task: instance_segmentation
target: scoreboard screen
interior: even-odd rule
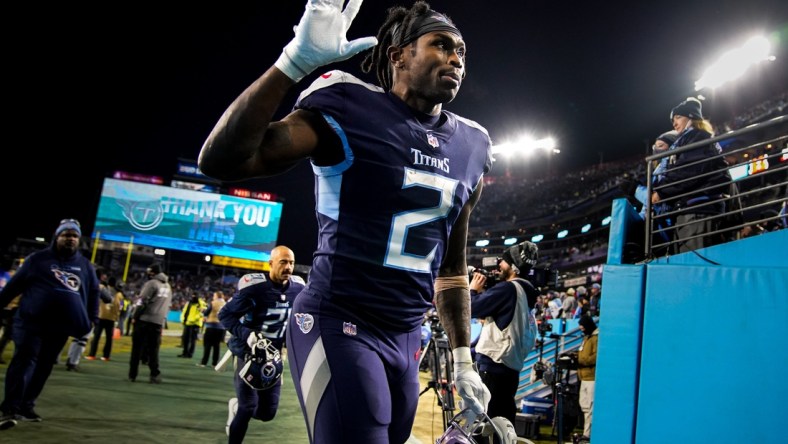
[[[92,237],[112,241],[145,245],[162,248],[261,261],[269,261],[270,252],[276,245],[283,206],[282,202],[273,202],[165,186],[106,178],[103,187]]]

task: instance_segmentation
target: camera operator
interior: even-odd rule
[[[537,325],[530,308],[535,305],[539,292],[530,282],[522,278],[536,264],[538,252],[537,245],[526,241],[507,249],[499,263],[500,282],[486,290],[483,290],[487,277],[480,273],[475,273],[470,284],[471,296],[471,317],[484,319],[484,324],[476,348],[476,360],[482,380],[490,391],[491,395],[487,413],[490,417],[503,416],[514,425],[517,408],[514,401],[524,360],[535,344],[537,333]]]
[[[583,343],[576,354],[575,358],[578,364],[577,374],[581,382],[580,386],[579,401],[580,407],[584,414],[584,438],[590,440],[593,411],[595,384],[595,371],[597,355],[598,337],[599,329],[591,316],[583,315],[579,321],[579,328],[583,331],[584,335]]]

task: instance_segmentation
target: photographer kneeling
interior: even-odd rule
[[[470,284],[472,317],[485,319],[476,348],[476,360],[482,380],[490,391],[491,397],[487,413],[489,417],[503,416],[514,425],[517,409],[514,398],[519,384],[519,377],[525,359],[535,344],[537,333],[536,321],[530,310],[535,305],[539,292],[530,282],[520,277],[526,275],[537,262],[538,249],[536,245],[526,241],[507,249],[499,263],[500,282],[488,289],[483,291],[487,278],[482,273],[475,273]]]

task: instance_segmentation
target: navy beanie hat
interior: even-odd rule
[[[75,230],[81,238],[81,230],[79,222],[75,219],[63,219],[60,223],[55,232],[56,237],[60,235],[63,231],[70,230]]]
[[[702,112],[702,106],[701,101],[693,97],[690,97],[672,109],[670,116],[671,122],[675,115],[685,116],[691,119],[703,119]]]

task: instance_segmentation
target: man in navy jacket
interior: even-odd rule
[[[52,245],[28,256],[21,266],[0,293],[0,307],[4,307],[17,295],[22,294],[14,321],[13,339],[15,348],[12,360],[7,369],[5,381],[5,397],[0,406],[0,431],[12,427],[19,421],[41,422],[42,418],[32,409],[50,374],[57,357],[69,337],[80,337],[86,335],[98,319],[99,284],[93,264],[79,252],[81,233],[79,221],[72,219],[63,219],[57,227]]]

